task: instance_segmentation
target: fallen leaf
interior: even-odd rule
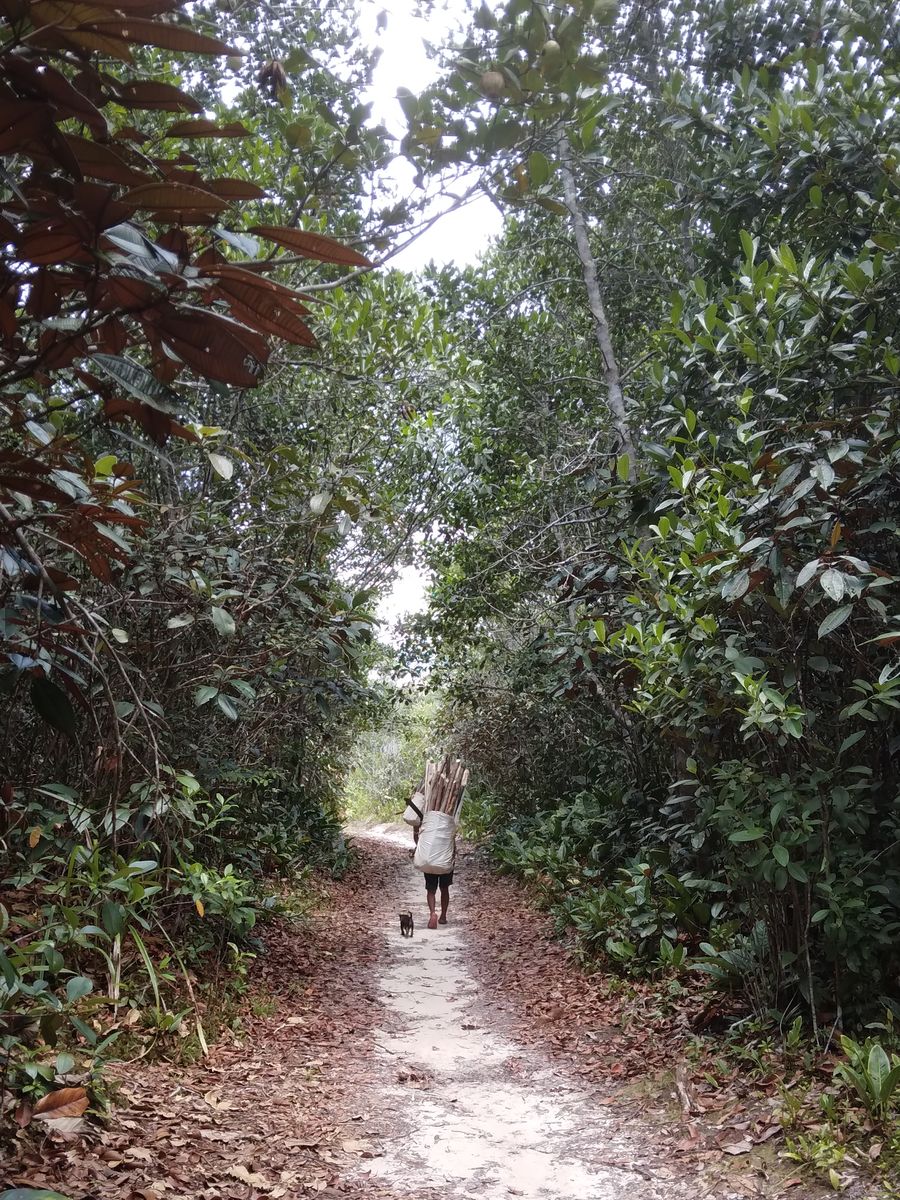
[[[753,1150],[753,1143],[747,1139],[745,1139],[722,1147],[723,1152],[732,1155],[738,1155],[748,1153]]]
[[[228,1168],[227,1173],[237,1179],[252,1186],[271,1189],[274,1185],[267,1180],[263,1175],[249,1171],[244,1165],[237,1165]]]
[[[216,1091],[210,1090],[203,1097],[204,1101],[212,1108],[216,1111],[224,1111],[234,1107],[234,1102],[228,1098],[221,1099]]]
[[[81,1116],[89,1106],[89,1101],[85,1088],[81,1087],[59,1089],[42,1097],[34,1107],[33,1114],[34,1119],[51,1120],[57,1120],[63,1118],[76,1118]]]
[[[83,1117],[55,1117],[37,1118],[44,1121],[44,1126],[48,1133],[60,1135],[67,1140],[89,1128],[86,1121]]]
[[[756,1144],[761,1144],[767,1141],[774,1136],[782,1132],[782,1127],[779,1125],[772,1125],[764,1129],[759,1135],[754,1138]]]
[[[342,1148],[347,1153],[364,1153],[374,1151],[374,1146],[369,1141],[354,1139],[350,1139],[342,1141]]]

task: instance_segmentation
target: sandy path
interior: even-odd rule
[[[409,862],[410,833],[404,827],[352,830],[363,854],[347,880],[329,886],[330,900],[311,920],[273,922],[254,972],[257,1006],[198,1063],[134,1061],[112,1067],[118,1101],[105,1128],[93,1123],[82,1138],[51,1141],[25,1130],[5,1163],[0,1153],[0,1183],[53,1187],[72,1200],[343,1200],[450,1200],[524,1198],[531,1200],[739,1200],[784,1194],[747,1164],[724,1165],[722,1152],[684,1157],[675,1144],[684,1135],[676,1117],[620,1104],[607,1088],[575,1077],[579,1056],[550,1058],[549,1027],[526,1029],[511,1016],[517,984],[486,982],[483,958],[501,954],[501,943],[486,937],[485,905],[503,908],[512,892],[464,856],[447,926],[429,932],[422,877]],[[558,953],[536,929],[534,941],[515,942],[531,986]],[[412,940],[400,937],[398,911],[414,911],[417,929]],[[820,1195],[804,1185],[790,1188],[791,1200]]]
[[[381,1080],[379,1104],[396,1114],[396,1136],[379,1144],[381,1154],[365,1167],[400,1194],[434,1189],[450,1199],[476,1197],[493,1200],[519,1195],[534,1200],[606,1200],[626,1196],[633,1200],[658,1200],[709,1195],[696,1179],[676,1179],[672,1168],[652,1153],[649,1130],[626,1126],[535,1050],[519,1045],[504,1032],[502,1017],[492,1012],[489,997],[482,994],[466,962],[468,923],[464,866],[453,892],[450,926],[428,931],[421,874],[400,867],[395,891],[384,897],[376,918],[386,922],[389,945],[381,971],[380,995],[384,1011],[382,1026],[374,1035]],[[409,847],[409,833],[383,826],[369,831],[356,830],[357,835]],[[397,912],[409,908],[418,921],[413,939],[401,938]]]

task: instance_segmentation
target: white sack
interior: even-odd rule
[[[453,870],[455,845],[456,821],[453,815],[430,809],[425,814],[421,825],[414,857],[414,866],[424,873],[441,875],[448,874]]]
[[[423,818],[425,802],[425,798],[423,792],[416,792],[408,803],[403,814],[403,819],[406,824],[413,826],[418,826],[421,822]]]

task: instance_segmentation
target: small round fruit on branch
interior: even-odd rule
[[[506,82],[502,73],[496,70],[488,70],[481,75],[480,82],[480,90],[485,97],[496,100],[501,98],[505,91],[506,87]]]
[[[549,39],[543,46],[540,57],[540,65],[542,73],[546,76],[553,76],[561,70],[564,60],[561,46],[555,39]]]

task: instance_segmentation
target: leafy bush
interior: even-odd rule
[[[776,30],[764,5],[743,5],[737,41],[718,5],[691,9],[691,43],[705,50],[646,89],[654,135],[631,136],[626,97],[603,97],[604,152],[617,199],[593,195],[595,112],[571,100],[570,151],[553,142],[536,109],[531,135],[556,177],[569,179],[589,214],[587,240],[559,266],[559,225],[523,206],[492,266],[530,298],[509,311],[481,276],[466,279],[473,354],[494,369],[482,400],[459,405],[454,417],[472,477],[429,549],[437,578],[430,632],[454,708],[456,737],[495,802],[498,856],[533,881],[593,952],[615,957],[636,971],[655,969],[663,942],[685,945],[717,982],[743,993],[756,1012],[805,1010],[809,1021],[863,1025],[882,996],[897,996],[900,919],[900,808],[896,779],[900,724],[897,432],[900,427],[900,314],[893,66],[883,54],[884,14],[878,5],[823,10],[825,38],[812,50],[795,40],[801,10],[787,3]],[[611,351],[600,335],[604,320],[617,361],[629,362],[624,427],[613,407]],[[571,275],[591,283],[586,254],[603,263],[605,318]],[[618,282],[609,264],[630,259],[636,241],[663,247]],[[638,159],[659,185],[650,204],[628,192]],[[683,49],[676,21],[660,33],[676,62]],[[502,26],[472,35],[487,45],[518,37]],[[607,406],[581,385],[603,376]],[[593,363],[592,333],[600,338],[603,364]]]
[[[834,1078],[854,1089],[864,1108],[871,1118],[881,1124],[886,1123],[897,1108],[900,1095],[900,1055],[888,1053],[879,1041],[870,1038],[861,1044],[844,1035],[841,1039],[841,1045],[848,1061],[837,1065],[834,1072]]]

